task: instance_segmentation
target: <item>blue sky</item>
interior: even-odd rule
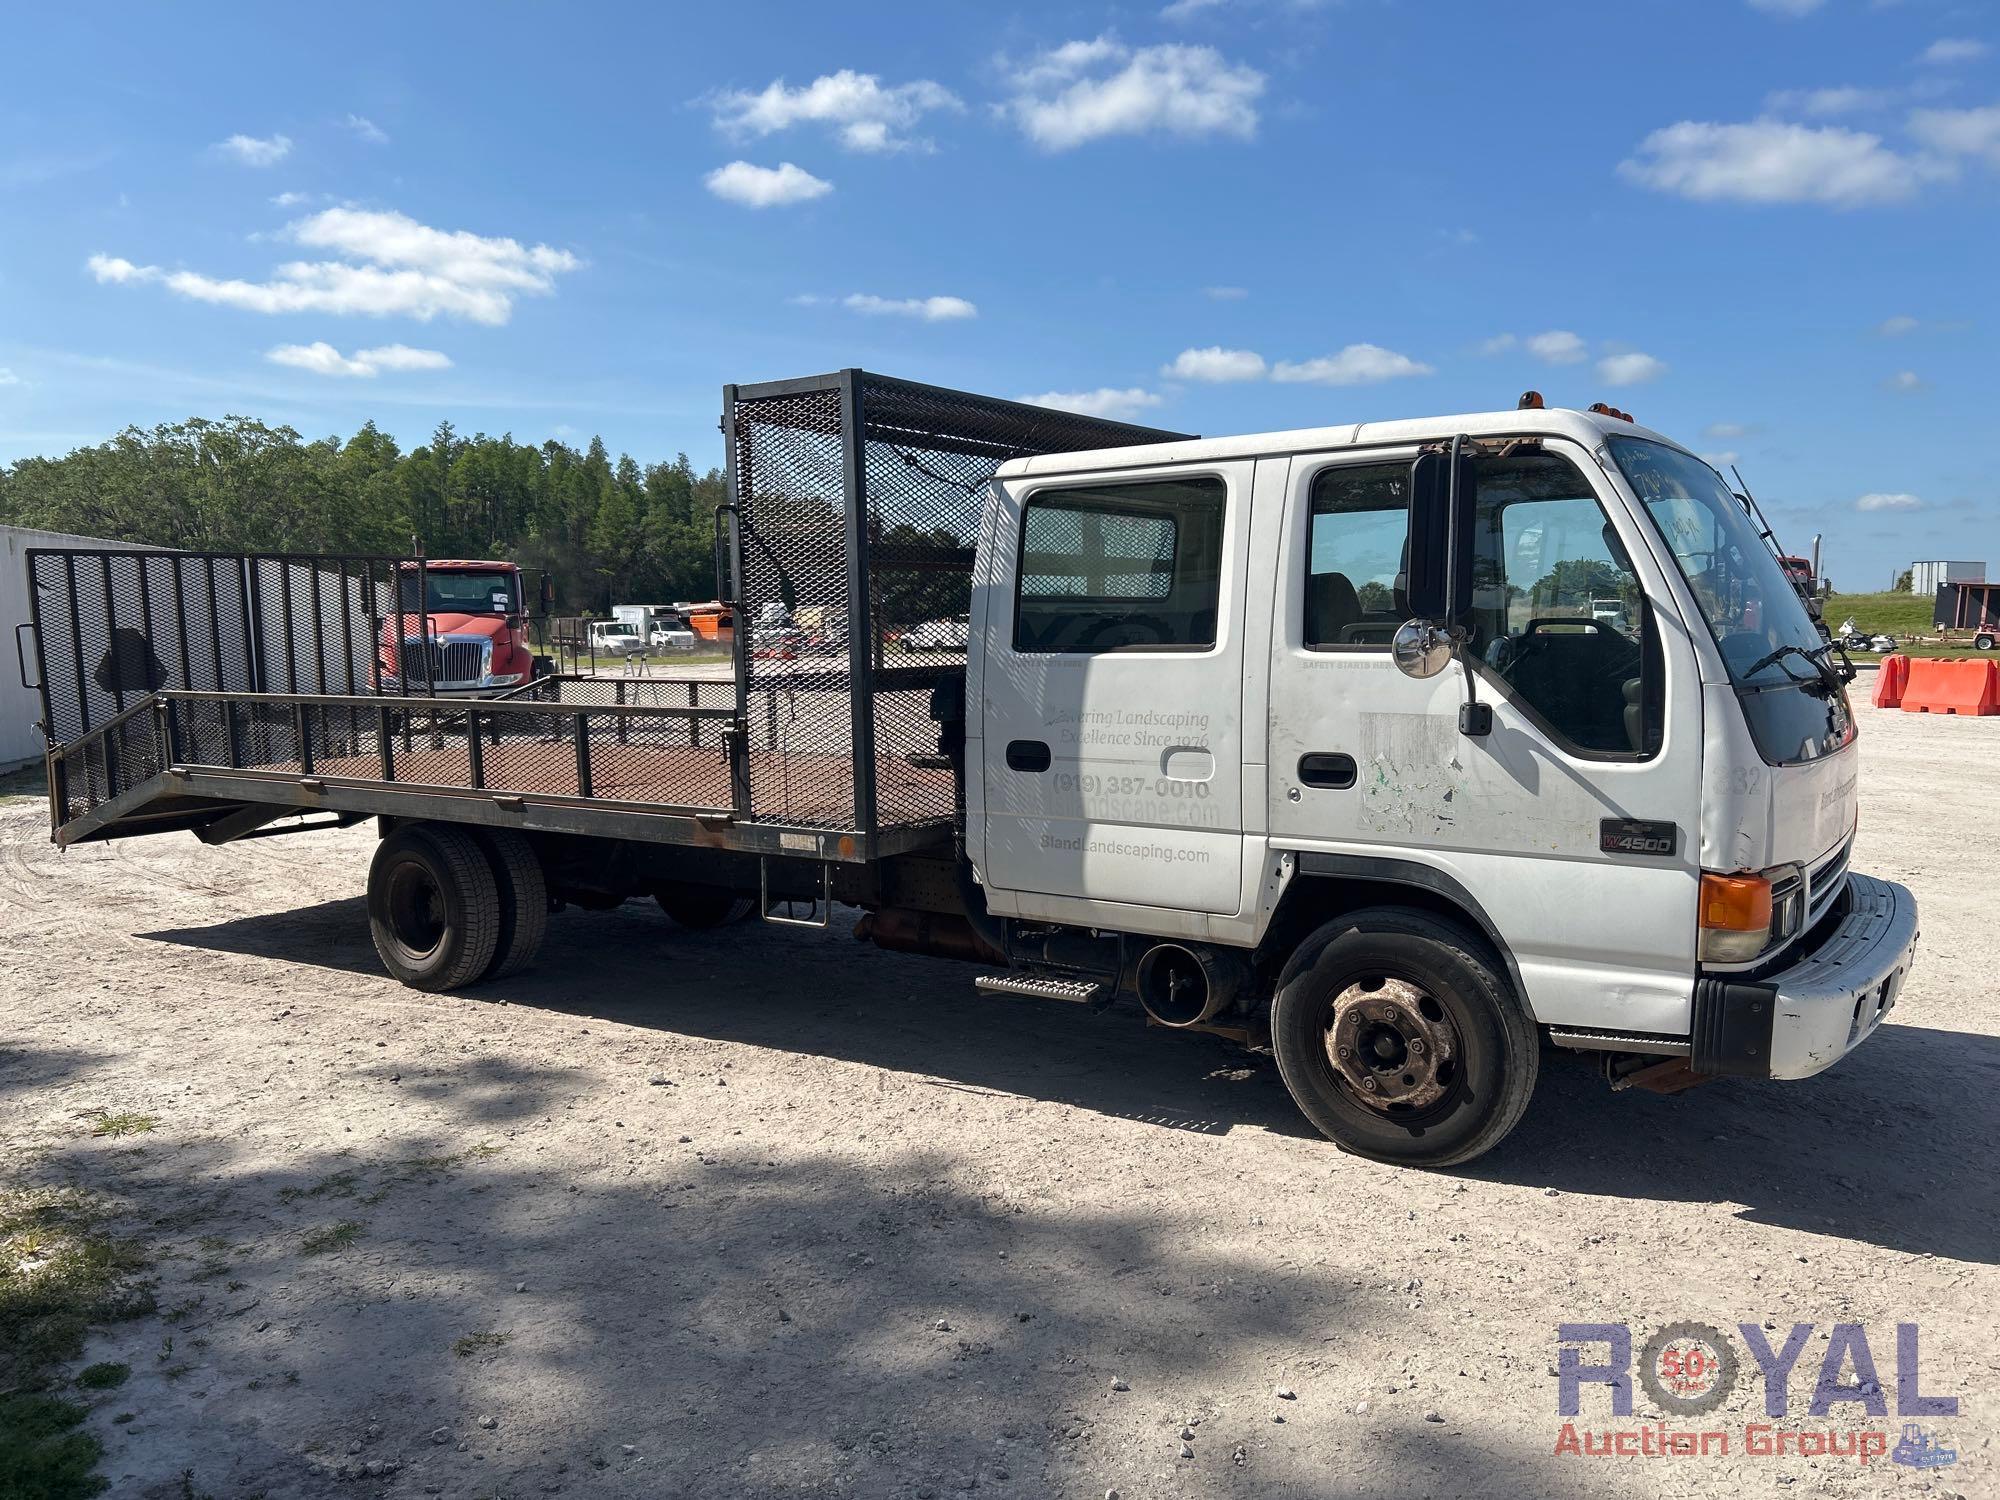
[[[1914,557],[2000,559],[2000,467],[1991,432],[2000,192],[2000,29],[1989,6],[1949,0],[1725,0],[1528,7],[1404,0],[1181,0],[1160,6],[414,6],[17,8],[9,22],[10,85],[0,103],[0,461],[100,441],[122,426],[233,412],[343,435],[369,418],[414,445],[439,421],[534,440],[602,434],[615,451],[716,463],[719,385],[855,365],[1008,396],[1061,396],[1177,430],[1217,433],[1507,406],[1528,386],[1567,406],[1607,399],[1711,455],[1734,454],[1794,547],[1823,529],[1837,585],[1877,589]]]

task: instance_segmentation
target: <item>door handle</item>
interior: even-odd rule
[[[1020,772],[1035,773],[1046,771],[1052,763],[1051,749],[1047,743],[1036,740],[1013,740],[1007,745],[1005,755],[1006,763],[1010,769]]]
[[[1352,756],[1344,753],[1310,752],[1301,756],[1298,765],[1298,779],[1302,784],[1324,789],[1346,789],[1354,786],[1357,778],[1357,764]]]

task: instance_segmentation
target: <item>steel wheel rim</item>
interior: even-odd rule
[[[386,906],[389,926],[397,943],[411,954],[426,956],[436,951],[445,934],[446,925],[443,896],[437,883],[422,865],[413,861],[406,861],[396,866],[389,879]]]
[[[1459,1077],[1462,1046],[1450,1013],[1436,997],[1413,981],[1382,975],[1367,975],[1348,984],[1332,998],[1324,1040],[1325,1054],[1334,1074],[1352,1098],[1382,1116],[1425,1112],[1445,1098]]]

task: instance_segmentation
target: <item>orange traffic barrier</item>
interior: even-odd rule
[[[1909,671],[1910,658],[1900,653],[1890,653],[1881,658],[1872,701],[1877,708],[1896,708],[1902,703]]]
[[[1900,709],[1904,712],[1948,713],[1966,716],[1987,716],[2000,714],[2000,666],[1989,660],[1957,660],[1918,658],[1910,661]]]

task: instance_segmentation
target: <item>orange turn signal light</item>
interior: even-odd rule
[[[1761,875],[1744,874],[1728,875],[1703,872],[1700,882],[1699,924],[1702,928],[1742,932],[1766,931],[1770,926],[1773,908],[1771,883]]]

